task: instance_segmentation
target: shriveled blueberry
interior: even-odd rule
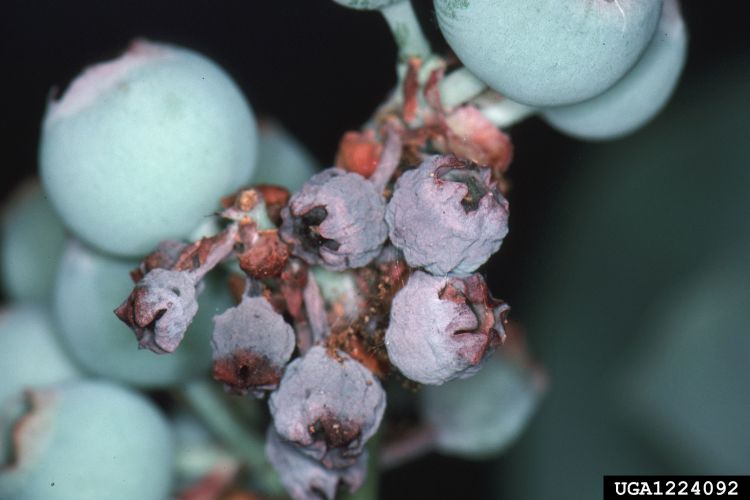
[[[317,498],[333,500],[339,487],[345,487],[350,492],[356,491],[364,481],[367,470],[367,453],[363,452],[352,465],[341,468],[326,468],[319,462],[302,453],[297,447],[281,438],[272,425],[268,428],[265,450],[269,460],[278,473],[282,482],[290,496],[296,500],[302,500]]]
[[[280,230],[282,238],[292,245],[292,253],[311,264],[320,264],[331,270],[340,270],[365,266],[377,256],[387,236],[387,228],[384,221],[385,201],[374,185],[360,175],[337,168],[329,168],[311,178],[291,199],[287,208],[282,211],[283,222]]]
[[[181,342],[187,329],[198,310],[196,295],[195,282],[188,272],[156,268],[147,273],[136,285],[131,294],[115,312],[120,319],[133,329],[139,342],[139,347],[147,348],[156,353],[161,354],[173,352]]]
[[[289,324],[276,312],[265,298],[244,296],[239,305],[229,309],[213,318],[215,325],[212,338],[213,358],[213,376],[233,392],[240,394],[252,392],[258,397],[266,390],[273,390],[278,386],[284,367],[291,357],[295,344],[294,332]]]
[[[453,156],[431,156],[416,169],[405,172],[397,181],[394,193],[387,207],[386,216],[391,242],[402,251],[405,259],[411,267],[420,267],[435,275],[466,275],[473,272],[498,250],[508,230],[508,204],[491,179],[491,169],[460,160]]]
[[[271,394],[269,405],[276,431],[286,440],[295,443],[303,453],[321,462],[327,468],[339,468],[353,465],[361,454],[365,443],[377,430],[385,410],[385,393],[380,384],[370,371],[343,352],[337,351],[332,358],[322,346],[314,346],[304,355],[288,365],[277,391]]]
[[[408,378],[423,384],[439,385],[455,378],[466,378],[476,373],[484,361],[502,341],[505,335],[503,323],[505,315],[509,309],[507,305],[491,298],[483,278],[476,274],[466,278],[437,277],[418,271],[410,275],[408,283],[393,298],[389,326],[385,336],[385,342],[390,361]]]

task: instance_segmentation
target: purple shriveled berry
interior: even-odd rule
[[[365,266],[377,256],[387,236],[387,227],[384,221],[385,201],[374,185],[360,175],[333,167],[313,176],[290,200],[288,207],[282,211],[283,222],[280,230],[282,238],[292,245],[292,253],[311,264],[320,264],[331,270],[340,270]]]
[[[321,462],[326,468],[338,468],[350,466],[356,462],[366,442],[377,430],[385,409],[385,393],[378,381],[369,370],[343,352],[337,351],[334,359],[322,346],[314,346],[303,356],[288,365],[277,391],[271,394],[269,405],[276,431],[286,440],[295,443],[303,453]]]
[[[134,330],[139,343],[139,348],[147,348],[158,354],[171,353],[179,346],[187,329],[198,310],[195,282],[188,272],[156,268],[147,273],[135,286],[132,293],[114,313]]]
[[[265,450],[270,462],[278,473],[282,482],[290,496],[295,500],[304,500],[312,498],[322,498],[333,500],[340,486],[344,486],[351,492],[356,491],[365,480],[367,469],[367,452],[363,452],[352,465],[347,467],[330,469],[300,452],[298,448],[292,444],[284,441],[275,430],[273,426],[270,426],[267,435]]]
[[[282,316],[274,310],[265,298],[244,296],[240,304],[214,317],[214,329],[212,337],[213,359],[213,376],[233,392],[244,395],[251,391],[257,396],[262,396],[264,391],[274,390],[278,386],[284,367],[291,357],[295,344],[294,332],[289,324],[285,322]]]
[[[473,272],[498,250],[508,230],[508,204],[491,179],[491,170],[450,156],[431,156],[416,169],[405,172],[397,181],[394,193],[387,207],[386,216],[391,242],[403,252],[405,260],[412,267],[420,267],[435,275],[466,275]]]
[[[456,378],[466,378],[476,373],[484,361],[502,341],[505,335],[503,324],[505,314],[510,309],[507,305],[491,298],[483,278],[476,274],[466,278],[437,277],[418,271],[410,276],[406,285],[397,293],[392,302],[390,321],[385,338],[385,342],[390,361],[408,378],[423,384],[439,385]]]

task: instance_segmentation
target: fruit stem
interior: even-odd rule
[[[272,495],[283,495],[285,490],[282,486],[276,473],[268,462],[264,450],[264,439],[250,428],[240,423],[219,397],[213,384],[203,379],[196,379],[187,383],[181,388],[180,393],[204,424],[219,438],[241,459],[247,464],[250,470],[252,480],[266,493]]]
[[[487,89],[487,85],[479,79],[464,66],[446,75],[440,84],[440,90],[441,100],[444,107],[449,109],[463,103],[471,100],[483,92]]]
[[[399,50],[399,64],[405,64],[409,57],[418,57],[425,60],[431,53],[430,45],[423,33],[410,1],[405,0],[385,7],[383,7],[380,11],[390,28]]]
[[[502,128],[511,126],[527,118],[535,115],[539,110],[535,108],[513,101],[507,98],[503,98],[499,101],[488,105],[480,105],[478,106],[483,115],[488,119],[496,126]]]

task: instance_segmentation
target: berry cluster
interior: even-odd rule
[[[140,346],[162,355],[176,350],[198,309],[196,296],[207,271],[223,261],[235,257],[244,282],[237,294],[239,304],[214,317],[212,340],[214,378],[235,394],[268,397],[272,422],[266,451],[289,491],[334,491],[339,482],[355,489],[364,477],[364,446],[380,426],[387,400],[381,381],[397,371],[413,382],[436,385],[475,374],[505,337],[507,305],[492,298],[482,276],[474,273],[500,246],[507,232],[508,204],[499,188],[502,172],[458,157],[448,146],[443,154],[434,154],[425,138],[444,133],[438,128],[405,124],[402,110],[383,118],[379,129],[370,129],[370,139],[381,151],[375,167],[366,177],[346,162],[316,174],[292,196],[266,185],[248,189],[224,200],[224,230],[190,245],[166,240],[131,273],[136,287],[115,313],[135,332]],[[324,297],[313,267],[320,266],[336,281],[340,272],[354,273],[355,289],[339,297]],[[344,303],[354,295],[357,303],[352,310]],[[279,229],[260,229],[267,223]]]
[[[284,138],[284,154],[261,150],[256,168],[257,131],[252,111],[231,79],[213,61],[186,49],[138,39],[120,59],[89,68],[46,113],[40,151],[42,182],[52,206],[37,195],[31,223],[50,224],[48,252],[61,255],[55,276],[39,276],[40,283],[51,283],[54,326],[45,308],[24,306],[0,316],[0,352],[13,375],[0,395],[0,423],[16,422],[18,444],[0,475],[0,497],[38,498],[46,476],[84,467],[114,484],[117,466],[94,453],[59,468],[59,457],[72,452],[57,430],[109,432],[114,425],[127,429],[113,436],[111,448],[129,459],[139,479],[111,498],[164,498],[168,492],[177,446],[163,416],[139,394],[111,382],[85,380],[83,372],[144,388],[179,387],[201,407],[231,413],[223,403],[185,382],[209,371],[235,401],[265,400],[272,420],[266,431],[265,454],[293,498],[334,497],[341,487],[354,491],[366,480],[368,443],[387,419],[386,391],[394,385],[420,389],[416,404],[422,417],[411,441],[463,456],[483,456],[503,448],[521,431],[545,383],[524,351],[520,327],[508,320],[509,305],[493,298],[480,268],[500,248],[509,230],[508,173],[514,146],[501,127],[536,112],[556,127],[579,137],[614,137],[642,125],[666,102],[680,72],[686,40],[676,0],[629,2],[598,0],[573,5],[511,0],[434,0],[439,27],[464,66],[459,68],[432,54],[407,0],[335,0],[348,8],[380,10],[399,43],[399,86],[362,129],[343,134],[333,167],[319,171]],[[46,354],[48,363],[38,370],[24,370],[14,353],[21,338]],[[24,301],[50,298],[4,269],[6,287]],[[262,474],[265,462],[251,452],[259,444],[248,437],[235,445],[236,454]],[[240,433],[221,412],[211,426],[228,441]],[[408,447],[383,444],[383,460],[397,463],[409,455]],[[161,356],[136,351],[111,311],[119,303],[114,315],[135,333],[138,347]],[[12,249],[17,262],[40,249],[38,242]],[[62,245],[62,223],[79,238]],[[82,498],[100,498],[105,490],[94,484]],[[255,486],[273,493],[273,482],[258,478]],[[93,401],[92,411],[79,415],[80,401]],[[219,481],[222,487],[233,484],[233,473]],[[112,419],[102,422],[90,417],[100,413]],[[408,432],[392,441],[410,442]],[[6,223],[12,229],[30,223]]]

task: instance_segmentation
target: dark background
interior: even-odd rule
[[[184,45],[212,57],[238,81],[259,116],[274,116],[325,164],[330,163],[342,132],[359,127],[394,85],[395,46],[384,22],[377,13],[348,10],[329,0],[223,1],[44,1],[4,1],[0,21],[0,86],[3,98],[0,135],[3,147],[0,196],[3,200],[19,181],[35,172],[39,126],[48,94],[53,88],[62,89],[86,65],[116,56],[136,35]],[[511,168],[511,232],[501,251],[486,267],[494,292],[514,305],[514,318],[534,324],[533,313],[538,307],[533,277],[541,267],[554,265],[545,260],[552,234],[570,206],[562,201],[576,174],[579,161],[610,146],[586,144],[563,136],[532,118],[510,130],[515,146],[515,160]],[[747,65],[750,46],[745,16],[731,9],[732,4],[691,0],[682,4],[691,39],[687,65],[680,87],[665,114],[713,97],[705,87],[734,68]],[[421,461],[384,475],[382,490],[384,498],[457,498],[490,497],[509,490],[502,485],[512,481],[513,458],[505,456],[494,462],[468,462],[432,455]],[[529,333],[531,345],[551,368],[553,384],[565,374],[555,371],[555,351],[543,347],[544,332],[536,336],[533,327]],[[437,45],[441,44],[429,1],[415,1],[426,29]],[[525,490],[510,488],[520,499]],[[650,126],[638,134],[648,136]],[[709,129],[719,124],[701,123]],[[707,175],[711,175],[711,164],[706,164]]]

